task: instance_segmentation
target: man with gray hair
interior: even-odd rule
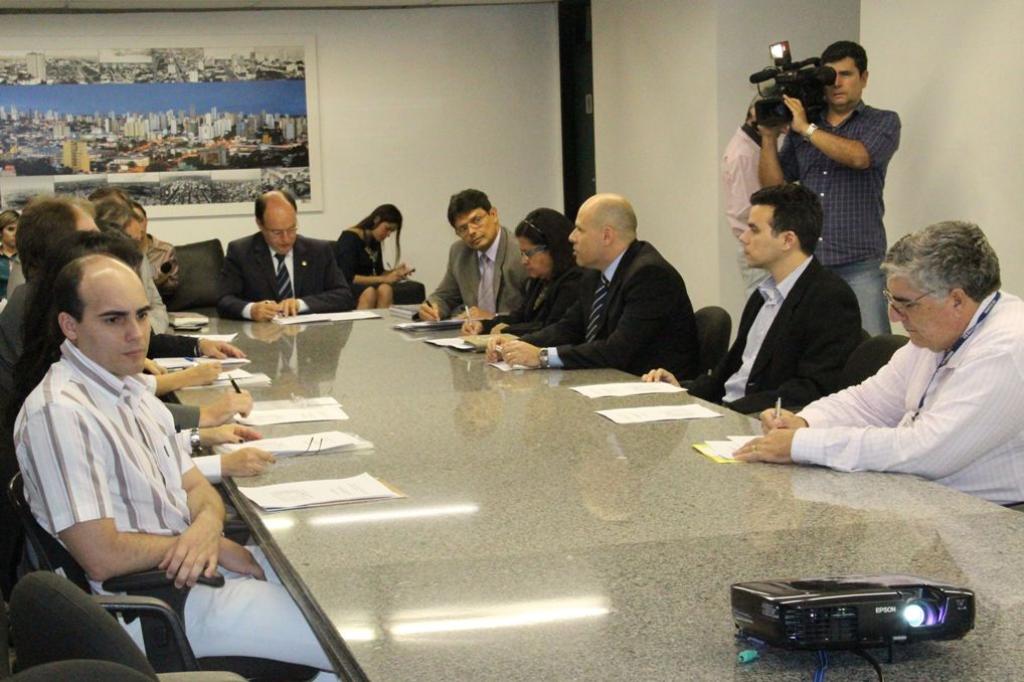
[[[884,291],[893,321],[901,322],[912,342],[896,352],[888,364],[866,382],[810,404],[797,415],[785,411],[776,419],[770,409],[761,415],[766,435],[747,444],[736,457],[745,461],[818,464],[845,471],[870,470],[914,474],[1000,504],[1014,505],[1024,501],[1024,303],[1014,295],[1000,291],[999,260],[978,225],[963,222],[941,222],[904,237],[891,247],[882,266],[888,280]]]

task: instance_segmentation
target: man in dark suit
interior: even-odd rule
[[[736,340],[723,361],[708,375],[700,377],[688,387],[692,394],[745,413],[758,412],[774,405],[778,397],[786,407],[799,407],[844,387],[842,373],[846,360],[861,339],[861,320],[857,299],[848,284],[812,257],[822,230],[822,206],[813,192],[801,185],[789,184],[764,188],[753,194],[747,229],[739,236],[749,266],[766,269],[771,276],[749,297],[740,321]],[[662,380],[677,383],[672,375],[661,369],[646,374],[644,380]]]
[[[271,191],[260,196],[255,203],[255,216],[260,233],[233,241],[229,244],[218,284],[219,290],[218,311],[221,316],[259,321],[268,321],[279,315],[292,316],[300,314],[346,311],[355,308],[354,298],[344,276],[337,267],[331,242],[298,235],[296,201],[288,191]]]
[[[639,375],[652,366],[669,367],[681,377],[694,377],[698,370],[699,351],[694,314],[682,277],[650,244],[636,239],[637,220],[631,204],[622,196],[611,194],[599,194],[588,199],[579,210],[574,230],[570,236],[577,264],[587,269],[580,281],[580,298],[560,320],[518,340],[497,337],[490,342],[488,352],[490,358],[530,367],[585,368],[611,367]]]

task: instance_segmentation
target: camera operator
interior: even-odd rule
[[[859,44],[849,41],[839,41],[826,48],[821,57],[822,64],[836,70],[835,82],[825,87],[827,109],[814,121],[808,121],[801,100],[787,96],[782,99],[792,115],[789,133],[778,152],[776,144],[783,128],[759,126],[762,139],[759,174],[762,187],[798,180],[818,195],[824,210],[824,227],[817,253],[820,260],[848,283],[857,296],[864,328],[873,335],[890,332],[887,305],[882,292],[885,282],[880,266],[886,250],[883,192],[887,165],[899,145],[901,123],[898,114],[865,105],[860,97],[868,79],[866,51]]]

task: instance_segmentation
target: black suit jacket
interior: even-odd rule
[[[757,412],[772,406],[779,396],[786,408],[798,408],[844,387],[842,371],[848,357],[861,340],[861,320],[857,300],[852,290],[840,277],[822,266],[816,259],[812,259],[785,299],[764,340],[752,367],[743,398],[728,404],[731,408],[744,413]],[[707,376],[699,378],[690,387],[691,394],[719,403],[725,394],[725,382],[741,367],[748,334],[764,302],[760,293],[755,291],[748,300],[741,317],[736,340],[723,361]]]
[[[520,309],[509,313],[498,315],[490,320],[483,321],[483,331],[488,334],[499,322],[508,325],[502,332],[519,336],[536,331],[559,320],[579,297],[579,283],[583,272],[581,268],[573,266],[545,286],[542,281],[533,278],[527,279],[525,299]],[[544,297],[538,306],[537,302],[543,292]]]
[[[625,251],[609,287],[608,297],[594,342],[585,342],[586,328],[601,275],[601,271],[586,269],[580,281],[578,299],[560,320],[524,337],[527,342],[542,347],[555,346],[562,364],[568,369],[610,367],[638,375],[657,367],[667,368],[679,377],[690,378],[698,373],[699,350],[694,314],[682,277],[649,243],[634,240]]]
[[[226,317],[241,318],[244,307],[250,302],[266,300],[277,300],[276,281],[276,263],[271,257],[269,247],[260,232],[234,241],[229,244],[218,283],[219,298],[217,308],[220,315]],[[355,304],[351,291],[335,260],[333,246],[330,242],[299,235],[293,247],[294,269],[293,289],[295,297],[307,303],[310,313],[339,312],[353,309]]]

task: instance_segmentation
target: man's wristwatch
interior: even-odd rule
[[[538,359],[540,369],[541,368],[549,368],[549,353],[548,348],[542,348],[539,352]]]
[[[802,134],[805,139],[810,139],[814,132],[818,130],[818,126],[811,122]]]
[[[198,428],[191,428],[189,436],[189,441],[191,449],[192,454],[200,453],[201,445],[201,440]]]

